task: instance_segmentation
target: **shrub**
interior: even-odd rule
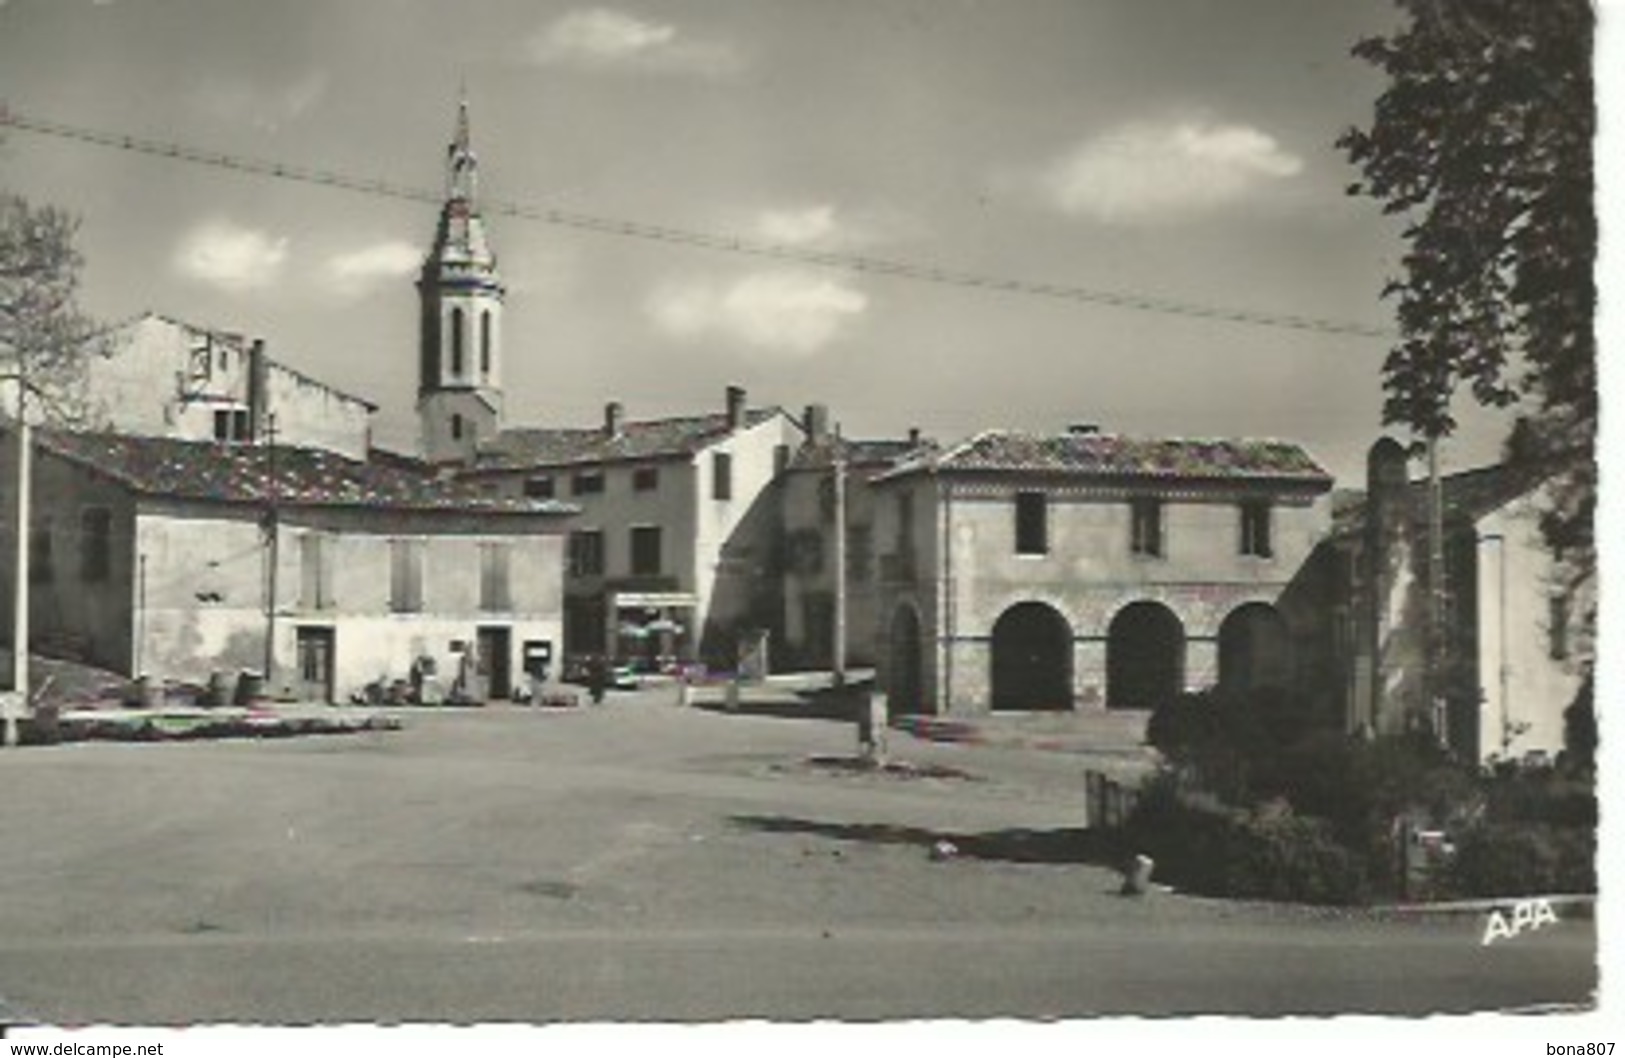
[[[1166,774],[1147,785],[1129,821],[1128,834],[1131,844],[1156,860],[1155,877],[1191,892],[1215,896],[1340,904],[1363,901],[1369,894],[1369,872],[1364,858],[1338,843],[1326,823],[1283,811],[1252,812],[1223,806],[1210,798],[1190,795]]]
[[[1597,886],[1595,868],[1596,832],[1588,827],[1556,827],[1526,824],[1488,824],[1467,830],[1457,838],[1455,855],[1445,870],[1441,885],[1448,894],[1463,897],[1513,897],[1555,893],[1595,893]]]

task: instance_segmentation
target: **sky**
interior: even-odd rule
[[[1010,279],[1387,328],[1393,313],[1377,294],[1399,267],[1398,224],[1343,189],[1357,176],[1333,143],[1346,126],[1368,123],[1382,78],[1348,53],[1355,40],[1397,25],[1390,0],[690,0],[577,2],[407,0],[0,0],[0,102],[29,117],[425,188],[440,189],[460,91],[466,94],[487,199]],[[754,405],[827,403],[848,437],[903,437],[912,426],[947,442],[996,426],[1051,432],[1079,422],[1130,435],[1279,437],[1301,442],[1346,485],[1360,485],[1365,452],[1379,432],[1384,339],[1260,326],[827,269],[493,216],[487,222],[507,285],[504,368],[509,425],[586,425],[617,399],[633,418],[721,409],[725,385],[744,384]],[[87,310],[111,322],[148,310],[265,338],[276,358],[379,403],[378,440],[403,450],[414,445],[417,302],[413,281],[435,226],[434,206],[198,166],[13,130],[0,143],[0,185],[79,215]],[[1493,460],[1505,423],[1466,410],[1464,429],[1442,452],[1447,470]]]

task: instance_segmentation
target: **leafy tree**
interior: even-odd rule
[[[56,422],[77,423],[84,419],[86,412],[83,387],[85,357],[89,354],[92,325],[78,307],[76,299],[83,259],[74,244],[78,222],[54,206],[33,206],[22,196],[0,192],[0,377],[7,381],[4,408],[13,415],[19,382],[31,404]]]
[[[1385,422],[1405,425],[1423,437],[1452,433],[1451,396],[1464,387],[1483,405],[1527,409],[1506,450],[1508,459],[1540,470],[1551,486],[1541,523],[1579,634],[1583,659],[1589,659],[1595,619],[1596,343],[1594,334],[1596,226],[1593,198],[1593,142],[1596,114],[1591,67],[1594,15],[1586,0],[1395,0],[1408,19],[1398,33],[1361,40],[1352,51],[1389,76],[1369,128],[1347,130],[1337,143],[1364,175],[1349,191],[1380,200],[1385,212],[1405,219],[1403,275],[1388,282],[1383,296],[1396,299],[1401,338],[1384,365]]]

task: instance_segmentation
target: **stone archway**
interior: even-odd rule
[[[890,666],[887,683],[888,711],[893,715],[926,713],[931,711],[923,700],[923,665],[920,624],[917,613],[911,605],[903,604],[895,609],[890,628]]]
[[[1218,683],[1222,690],[1244,693],[1264,689],[1282,690],[1287,687],[1291,674],[1291,644],[1285,621],[1275,607],[1266,603],[1254,602],[1241,605],[1225,617],[1218,631]]]
[[[1045,603],[1029,601],[1016,604],[1005,610],[994,624],[991,648],[991,708],[995,710],[1070,710],[1072,706],[1072,628],[1060,613]]]
[[[1109,707],[1125,709],[1153,709],[1184,692],[1185,638],[1183,625],[1177,615],[1163,603],[1138,600],[1118,612],[1109,626],[1107,648],[1107,702]]]

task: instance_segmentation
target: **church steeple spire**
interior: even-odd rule
[[[501,318],[505,291],[476,201],[478,161],[471,145],[467,91],[460,93],[455,132],[447,150],[447,189],[433,246],[426,258],[418,282],[421,309],[419,409],[423,454],[435,462],[471,460],[480,443],[493,438],[501,428]]]

